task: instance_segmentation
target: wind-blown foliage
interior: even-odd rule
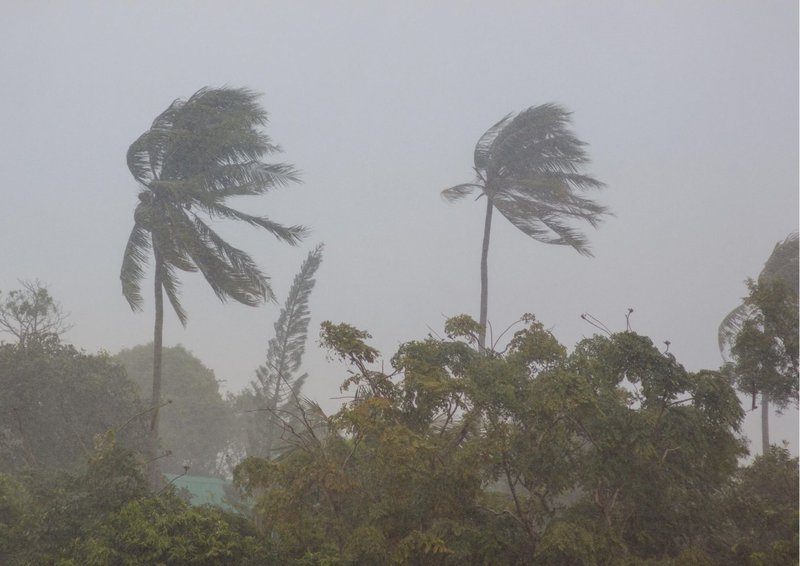
[[[70,328],[66,321],[68,317],[59,304],[50,294],[46,286],[38,281],[21,281],[22,288],[10,291],[4,299],[0,290],[0,334],[5,333],[11,334],[16,339],[19,346],[23,348],[32,343],[41,345],[46,342],[53,343]]]
[[[595,228],[609,211],[582,193],[602,188],[604,184],[581,171],[589,161],[585,148],[586,144],[577,138],[570,128],[571,114],[560,105],[549,103],[527,109],[515,115],[510,113],[484,133],[478,141],[474,153],[475,181],[446,188],[441,194],[447,201],[456,201],[476,191],[487,200],[483,247],[480,326],[480,346],[484,348],[487,319],[488,291],[487,258],[493,208],[497,208],[513,225],[535,240],[545,243],[570,246],[583,255],[591,256],[587,238],[575,224],[585,222]]]
[[[251,382],[254,409],[248,432],[248,455],[270,458],[280,439],[284,428],[284,423],[296,420],[299,410],[300,392],[307,377],[306,373],[298,375],[305,347],[310,316],[309,299],[315,284],[314,276],[321,262],[323,246],[319,245],[309,254],[295,277],[283,308],[274,326],[275,334],[268,344],[265,364],[259,367],[256,372],[257,379]]]
[[[302,226],[283,226],[265,217],[249,215],[227,205],[230,197],[261,195],[275,188],[297,180],[297,171],[289,164],[265,164],[261,159],[280,150],[261,129],[267,124],[267,113],[257,104],[257,94],[245,88],[202,88],[187,100],[175,100],[130,147],[127,156],[128,167],[139,185],[139,202],[134,213],[134,224],[124,254],[120,276],[124,295],[133,310],[142,310],[141,284],[150,254],[154,259],[155,304],[154,355],[151,436],[148,457],[152,463],[148,475],[154,484],[158,483],[156,450],[161,381],[161,352],[163,321],[163,291],[182,324],[186,325],[187,315],[180,301],[178,271],[191,272],[200,271],[218,298],[223,301],[231,299],[251,307],[274,297],[268,280],[248,254],[226,242],[211,226],[218,219],[238,220],[266,230],[283,242],[297,244],[305,232]]]
[[[719,554],[723,565],[730,545],[719,528],[717,504],[745,449],[736,436],[743,415],[735,393],[726,379],[715,371],[687,372],[672,355],[659,352],[648,338],[629,332],[583,340],[571,355],[533,316],[525,316],[526,326],[515,334],[505,352],[489,356],[473,348],[475,323],[464,317],[449,320],[445,328],[448,340],[429,339],[403,344],[391,360],[392,374],[371,367],[378,362],[378,352],[363,341],[370,335],[346,324],[323,323],[321,343],[351,368],[343,389],[356,390],[353,398],[328,420],[328,435],[319,442],[300,445],[272,461],[249,457],[235,471],[235,481],[256,500],[254,510],[262,535],[272,538],[284,564],[685,564],[687,555]]]
[[[779,410],[786,407],[790,402],[797,404],[798,392],[798,253],[798,233],[792,233],[783,241],[777,243],[760,274],[757,281],[748,280],[749,294],[740,305],[731,311],[721,322],[718,333],[720,351],[738,389],[753,396],[753,409],[756,409],[756,396],[761,393],[762,427],[762,453],[766,455],[769,445],[769,422],[770,402],[774,402]]]
[[[791,233],[785,240],[777,243],[758,277],[758,283],[781,281],[789,289],[797,290],[800,285],[798,270],[798,257],[800,250],[798,243],[798,233]],[[730,349],[736,336],[742,328],[743,323],[754,315],[753,306],[745,301],[728,313],[720,324],[718,332],[719,347],[724,359],[728,360],[730,356]]]

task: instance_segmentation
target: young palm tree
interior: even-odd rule
[[[757,283],[761,285],[776,282],[782,283],[786,290],[797,297],[799,284],[798,265],[799,242],[797,233],[791,233],[781,242],[777,243],[759,275]],[[720,324],[718,332],[719,349],[726,364],[736,357],[735,348],[737,337],[749,323],[763,319],[755,305],[750,300],[745,300],[725,317]],[[770,445],[769,430],[770,396],[766,391],[761,390],[761,414],[762,454],[766,454]],[[758,388],[755,384],[752,389],[754,410],[756,407],[756,396]],[[746,382],[752,382],[758,376],[743,376]],[[786,399],[774,399],[779,407],[787,401]]]
[[[139,185],[139,201],[134,213],[134,225],[125,250],[120,274],[123,294],[133,310],[142,310],[141,286],[145,266],[152,254],[154,266],[155,313],[152,412],[148,446],[148,475],[153,486],[161,482],[157,461],[157,449],[162,370],[163,293],[167,298],[180,321],[184,326],[188,318],[180,302],[177,271],[200,271],[220,300],[232,299],[247,305],[254,306],[273,297],[268,280],[248,254],[230,245],[212,229],[211,222],[217,219],[239,220],[268,231],[281,241],[295,245],[305,233],[302,226],[287,227],[263,217],[248,215],[226,205],[229,197],[261,195],[274,188],[297,180],[297,172],[291,165],[262,163],[262,157],[280,150],[261,129],[267,122],[267,114],[257,103],[257,94],[247,89],[203,88],[187,99],[174,101],[130,147],[127,154],[128,167]]]
[[[458,185],[442,191],[442,196],[449,201],[458,200],[477,190],[487,200],[481,261],[480,348],[485,349],[488,300],[488,254],[492,217],[495,208],[522,232],[543,243],[571,246],[582,255],[592,256],[586,238],[574,224],[583,220],[595,228],[608,210],[582,194],[587,190],[603,188],[604,184],[580,171],[589,160],[584,148],[586,144],[578,139],[570,128],[571,114],[559,105],[551,103],[529,108],[515,115],[509,114],[484,133],[478,141],[474,153],[474,170],[477,178],[472,182]]]

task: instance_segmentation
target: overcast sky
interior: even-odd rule
[[[658,344],[671,340],[670,350],[690,370],[720,366],[716,327],[746,292],[744,279],[758,274],[774,245],[798,227],[798,4],[796,0],[449,2],[39,2],[5,1],[0,26],[0,187],[2,192],[0,290],[17,288],[19,279],[41,279],[72,316],[68,340],[90,352],[117,350],[152,340],[153,306],[149,299],[144,313],[132,313],[122,296],[118,276],[138,191],[125,163],[126,149],[175,98],[189,96],[202,86],[245,86],[259,91],[272,120],[267,131],[285,151],[278,159],[296,164],[305,183],[236,205],[280,222],[311,226],[311,237],[294,249],[252,229],[223,225],[220,232],[253,255],[270,276],[280,303],[307,252],[320,242],[327,244],[311,302],[312,320],[305,366],[311,374],[305,392],[331,409],[345,370],[327,360],[316,344],[320,321],[347,322],[369,331],[387,360],[401,342],[441,331],[446,316],[477,313],[484,205],[468,200],[451,206],[440,199],[440,190],[472,178],[472,150],[481,133],[507,113],[554,100],[572,110],[577,135],[590,144],[591,172],[609,186],[597,197],[617,214],[590,235],[595,259],[583,258],[569,248],[537,244],[496,215],[490,254],[489,318],[497,331],[531,311],[568,347],[594,331],[579,316],[588,311],[615,331],[624,329],[626,308],[633,307],[632,327]],[[234,392],[245,386],[262,360],[280,304],[252,308],[219,303],[200,275],[184,277],[184,304],[191,320],[184,330],[169,312],[164,343],[186,345]],[[773,422],[773,441],[787,438],[797,454],[797,411]],[[759,450],[758,414],[749,414],[746,430]]]

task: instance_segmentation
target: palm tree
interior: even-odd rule
[[[595,228],[609,210],[581,194],[588,190],[602,188],[604,184],[580,171],[589,160],[584,148],[586,144],[577,138],[570,128],[572,114],[557,104],[550,103],[526,109],[517,115],[509,114],[484,133],[478,141],[474,153],[475,181],[446,188],[441,195],[449,201],[456,201],[476,191],[487,200],[481,261],[481,285],[479,346],[483,350],[486,345],[488,294],[488,253],[493,209],[497,208],[513,225],[535,240],[545,243],[570,246],[582,255],[591,256],[586,237],[576,228],[575,223],[583,220]]]
[[[133,310],[142,310],[141,284],[151,253],[153,258],[155,309],[152,413],[148,443],[148,476],[153,486],[161,482],[157,460],[157,449],[162,370],[163,293],[167,297],[180,322],[185,325],[188,317],[180,302],[178,271],[200,271],[220,301],[231,299],[251,307],[274,298],[268,280],[248,254],[228,244],[211,226],[216,219],[239,220],[268,231],[281,241],[296,245],[306,230],[300,226],[284,226],[263,217],[249,215],[227,206],[228,197],[261,195],[274,188],[298,180],[297,173],[292,165],[262,163],[262,157],[280,150],[261,129],[267,122],[267,114],[257,103],[258,93],[242,88],[203,88],[186,100],[178,99],[154,120],[152,126],[131,145],[127,154],[128,167],[139,185],[139,201],[134,213],[134,224],[125,249],[120,276],[123,294]]]
[[[758,277],[757,284],[761,285],[780,282],[796,299],[800,282],[798,274],[799,262],[798,258],[800,247],[797,233],[790,233],[786,239],[776,244]],[[724,361],[728,364],[735,356],[737,336],[749,325],[763,320],[758,308],[751,300],[746,299],[726,316],[720,324],[718,332],[719,347]],[[769,425],[770,397],[767,391],[761,390],[761,399],[762,454],[769,449]],[[756,409],[756,396],[759,388],[753,384],[753,409]],[[754,376],[744,376],[746,381],[752,382]],[[780,399],[774,399],[780,406]]]

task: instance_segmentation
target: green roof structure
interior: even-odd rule
[[[197,476],[170,474],[165,474],[166,481],[178,489],[186,489],[190,494],[190,504],[197,506],[209,504],[232,510],[231,506],[226,500],[226,489],[232,485],[230,481],[218,478]]]

